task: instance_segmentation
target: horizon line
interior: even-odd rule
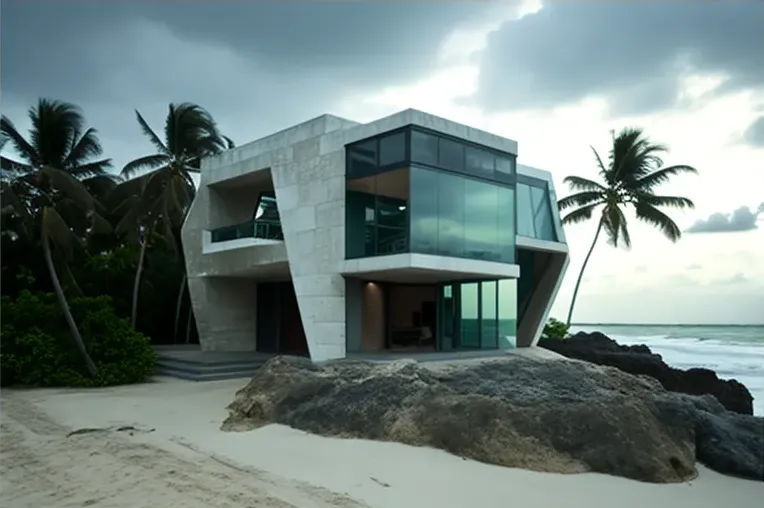
[[[760,323],[731,324],[727,323],[644,323],[618,323],[596,322],[588,322],[586,323],[571,323],[571,326],[641,326],[664,327],[668,326],[677,327],[710,327],[714,326],[719,327],[760,327],[764,326],[764,322]]]

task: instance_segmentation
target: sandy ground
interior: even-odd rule
[[[0,444],[0,506],[16,508],[31,507],[165,508],[274,507],[338,507],[421,508],[506,507],[509,502],[531,508],[556,506],[641,508],[653,505],[740,508],[759,506],[764,495],[764,483],[725,477],[703,468],[695,481],[676,485],[654,485],[601,475],[557,475],[497,467],[466,460],[435,450],[388,443],[318,437],[275,424],[242,434],[219,431],[226,407],[245,380],[198,383],[162,379],[148,384],[98,390],[5,390],[2,395],[2,434]],[[126,425],[136,427],[133,431],[101,431],[66,436],[71,430],[86,428],[113,428]]]

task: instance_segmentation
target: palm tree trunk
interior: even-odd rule
[[[138,264],[135,276],[132,300],[131,320],[131,324],[134,330],[137,322],[137,310],[140,284],[148,241],[148,231],[145,231],[142,240]]]
[[[182,302],[185,291],[187,280],[187,276],[184,272],[176,304],[176,309],[174,326],[174,330],[173,343],[177,343],[179,327],[179,323],[182,305]]]
[[[578,277],[574,290],[566,323],[566,325],[569,329],[571,323],[573,312],[583,275],[598,239],[603,226],[603,221],[601,217],[598,225],[594,239],[588,252],[585,258]]]
[[[77,347],[82,355],[85,361],[87,369],[93,378],[98,375],[98,369],[88,353],[83,340],[72,315],[62,288],[53,262],[48,235],[43,230],[42,239],[42,243],[45,260],[58,301]]]

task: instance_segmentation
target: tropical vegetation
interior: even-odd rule
[[[562,219],[563,224],[568,225],[596,220],[597,226],[593,240],[585,258],[576,282],[566,322],[570,326],[576,300],[584,272],[602,232],[606,234],[608,243],[615,247],[622,245],[628,249],[632,244],[625,211],[630,208],[638,219],[653,226],[672,242],[677,242],[682,236],[681,230],[671,217],[660,208],[689,209],[694,208],[693,202],[685,197],[656,194],[660,187],[677,175],[698,172],[694,167],[686,165],[673,165],[664,167],[662,157],[668,150],[666,146],[650,140],[640,128],[626,128],[616,135],[612,132],[612,142],[605,162],[595,148],[591,147],[600,179],[597,181],[577,176],[567,176],[564,181],[574,193],[558,201],[560,211],[571,209]]]
[[[154,358],[152,344],[195,339],[178,233],[196,191],[191,174],[198,171],[201,157],[233,147],[233,141],[219,133],[213,117],[200,106],[187,103],[170,105],[161,139],[136,110],[137,125],[147,137],[154,152],[128,163],[119,174],[111,171],[112,161],[104,156],[96,129],[88,127],[82,111],[73,104],[41,98],[29,111],[30,131],[24,136],[7,116],[0,118],[0,163],[2,250],[2,323],[0,357],[3,384],[97,386],[141,381],[152,373]],[[179,319],[184,310],[187,314],[185,340],[178,337]],[[167,302],[173,302],[176,321],[168,323]],[[9,147],[14,151],[13,157],[5,155]]]

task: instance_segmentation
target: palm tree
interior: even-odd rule
[[[4,225],[13,227],[15,236],[24,236],[31,241],[39,239],[54,290],[76,345],[83,357],[90,375],[97,375],[97,368],[87,350],[69,308],[53,259],[53,246],[65,261],[71,258],[75,245],[83,242],[86,235],[110,231],[109,223],[98,213],[99,206],[87,187],[108,189],[116,180],[105,171],[112,165],[110,159],[91,160],[101,155],[102,149],[94,129],[84,129],[85,121],[80,109],[69,103],[40,99],[37,106],[30,108],[29,115],[32,125],[29,134],[29,141],[22,136],[7,117],[0,118],[0,151],[10,142],[23,162],[0,156],[1,177],[2,211]]]
[[[182,224],[195,195],[195,186],[190,174],[199,172],[201,158],[218,153],[235,146],[231,139],[221,135],[213,118],[205,109],[193,103],[170,104],[166,119],[163,139],[153,131],[140,113],[136,109],[136,117],[142,131],[154,146],[156,153],[141,157],[127,164],[121,172],[122,176],[130,179],[122,185],[120,207],[123,212],[123,218],[117,226],[118,231],[132,236],[141,246],[134,284],[131,319],[134,328],[136,323],[138,297],[146,250],[154,232],[158,232],[174,250],[179,242],[173,231]],[[180,288],[185,287],[185,277]]]
[[[576,299],[586,266],[602,231],[606,233],[610,244],[617,248],[619,241],[628,248],[632,245],[624,211],[629,205],[633,207],[637,218],[659,229],[670,241],[675,242],[681,238],[681,230],[674,221],[658,207],[670,207],[681,209],[694,208],[693,202],[685,197],[656,195],[655,191],[659,186],[668,182],[671,177],[684,173],[697,173],[696,169],[687,165],[678,165],[663,167],[662,154],[669,150],[666,146],[653,143],[640,128],[626,128],[613,138],[606,166],[597,151],[592,147],[602,183],[577,176],[568,176],[563,180],[575,193],[560,200],[557,205],[561,211],[570,208],[575,208],[562,219],[563,224],[574,224],[590,220],[596,210],[601,209],[597,217],[598,223],[593,241],[585,258],[576,283],[567,319],[567,325],[570,326]]]

